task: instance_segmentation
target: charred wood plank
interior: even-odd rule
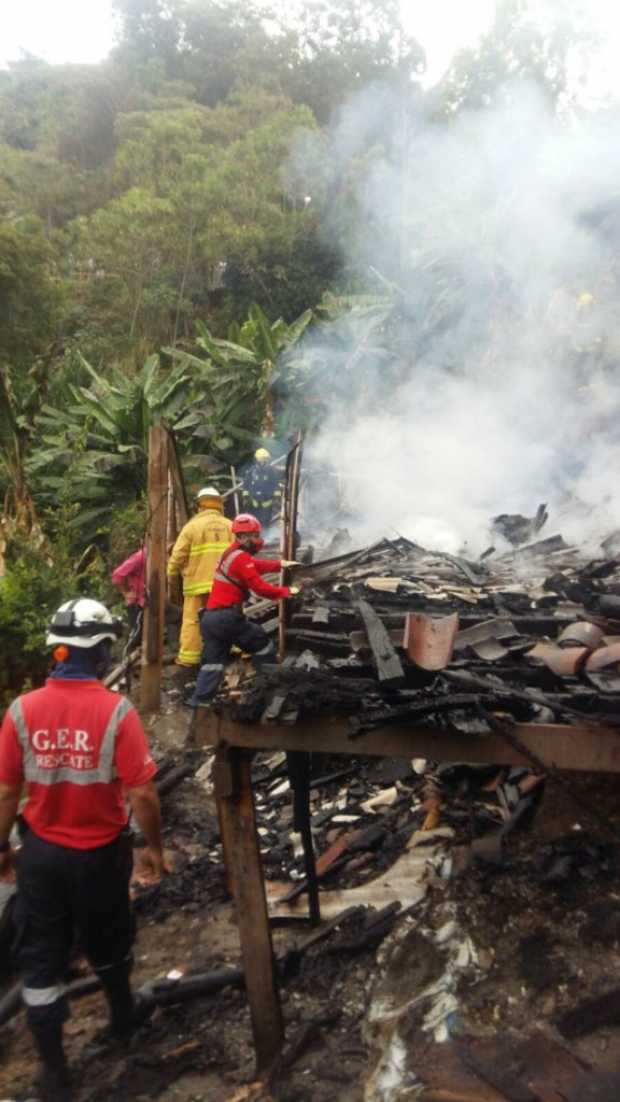
[[[485,692],[498,697],[507,697],[525,702],[529,704],[536,703],[548,708],[555,713],[563,713],[576,716],[583,719],[583,715],[576,709],[572,708],[568,702],[564,703],[564,698],[553,698],[535,690],[520,690],[508,685],[503,685],[496,681],[472,674],[465,670],[444,670],[441,675],[444,679]]]
[[[280,715],[287,699],[287,694],[274,694],[269,704],[263,714],[261,722],[266,722],[275,721]]]
[[[506,1039],[494,1039],[487,1041],[476,1041],[470,1044],[456,1043],[455,1048],[464,1066],[479,1078],[493,1087],[511,1102],[541,1102],[527,1085],[527,1068],[525,1062],[513,1045]]]
[[[239,723],[224,715],[198,716],[196,726],[197,745],[229,745],[261,750],[306,750],[317,752],[404,758],[423,757],[436,761],[461,761],[523,765],[530,766],[532,751],[547,767],[553,765],[562,770],[620,773],[620,743],[617,726],[601,726],[584,716],[575,725],[540,723],[518,723],[511,729],[524,745],[525,752],[518,750],[497,734],[492,733],[485,737],[473,736],[434,727],[427,723],[395,726],[388,725],[366,732],[358,742],[351,742],[348,718],[325,713],[319,722],[314,718],[303,720],[294,728]]]
[[[161,796],[169,792],[173,789],[187,777],[194,773],[196,767],[186,763],[167,770],[164,776],[160,779],[156,779],[156,785],[159,795]]]
[[[414,722],[433,714],[453,711],[469,708],[477,711],[480,703],[480,694],[458,694],[451,693],[429,697],[421,702],[413,702],[405,704],[365,711],[362,716],[355,716],[350,719],[351,729],[350,738],[360,737],[365,731],[405,719],[410,719]]]
[[[482,570],[475,570],[471,564],[461,557],[444,552],[439,556],[449,562],[458,569],[473,586],[482,586],[487,579],[487,568],[481,563]]]
[[[317,605],[314,610],[312,616],[312,624],[328,624],[330,619],[330,610],[328,605]]]
[[[403,685],[406,679],[403,666],[388,632],[381,620],[370,604],[362,599],[358,599],[354,604],[362,619],[376,664],[379,681],[385,686],[396,687]]]
[[[620,1022],[620,988],[615,988],[601,996],[580,1002],[575,1008],[563,1014],[556,1018],[555,1024],[562,1035],[568,1038],[575,1038],[589,1034],[600,1028],[607,1028],[617,1026]]]
[[[104,679],[103,684],[107,687],[112,686],[122,675],[139,661],[141,654],[141,648],[136,648],[120,663],[112,669],[112,670]]]

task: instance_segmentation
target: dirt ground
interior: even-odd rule
[[[231,987],[182,1005],[159,1009],[126,1048],[102,1050],[96,1041],[107,1023],[103,998],[95,993],[75,1003],[66,1031],[68,1053],[76,1078],[76,1102],[143,1102],[237,1102],[272,1098],[287,1102],[392,1102],[420,1096],[423,1084],[494,1102],[504,1097],[473,1073],[462,1053],[474,1041],[527,1037],[533,1030],[569,1047],[577,1060],[596,1068],[620,1065],[620,1024],[596,1030],[588,1036],[567,1042],[556,1029],[559,1014],[616,985],[620,969],[620,892],[618,780],[610,777],[572,777],[578,801],[551,782],[532,827],[509,836],[502,864],[455,862],[458,873],[447,879],[431,875],[426,900],[391,933],[385,943],[355,952],[337,946],[351,941],[352,928],[345,926],[306,954],[297,971],[281,979],[281,995],[288,1039],[282,1061],[269,1088],[253,1089],[254,1063],[249,1014],[243,990]],[[166,842],[175,859],[175,872],[162,886],[139,891],[136,901],[139,932],[136,950],[135,984],[167,975],[173,968],[189,974],[240,964],[234,909],[227,895],[213,801],[198,781],[190,777],[163,800]],[[411,1008],[404,1020],[408,1076],[389,1093],[377,1093],[371,1078],[385,1042],[366,1021],[376,987],[387,982],[391,999],[405,1001],[433,975],[432,936],[450,918],[475,947],[476,963],[455,986],[456,1010],[449,1018],[449,1042],[439,1045],[422,1026],[420,1008]],[[23,1100],[33,1097],[34,1052],[21,1014],[0,1031],[0,1099]],[[181,745],[188,719],[179,711],[158,720],[152,732],[158,755],[182,758]],[[274,949],[280,958],[303,936],[297,929],[274,929]],[[452,845],[465,846],[470,840],[459,816]],[[586,808],[592,803],[618,836],[593,821]],[[377,873],[368,863],[359,870],[357,881]],[[399,956],[391,955],[391,939],[400,937]],[[450,807],[446,800],[442,820],[450,822]]]

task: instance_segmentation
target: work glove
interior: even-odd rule
[[[281,568],[288,568],[302,565],[301,563],[295,560],[284,560],[284,558],[281,562]]]
[[[292,586],[290,587],[289,588],[291,597],[292,596],[297,596],[300,594],[301,590],[299,586]]]

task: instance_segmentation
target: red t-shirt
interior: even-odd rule
[[[28,798],[22,814],[35,834],[47,841],[72,848],[89,849],[107,844],[115,839],[127,824],[128,816],[122,789],[140,786],[151,780],[156,772],[142,725],[136,711],[127,699],[107,689],[97,680],[49,679],[44,687],[19,697],[7,711],[0,729],[0,781],[10,785],[26,783]]]

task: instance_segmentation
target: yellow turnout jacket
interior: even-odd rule
[[[172,578],[180,573],[183,577],[183,591],[184,597],[211,592],[214,572],[221,556],[234,540],[231,531],[231,521],[222,515],[222,505],[214,500],[189,521],[182,529],[173,548],[167,567],[167,575]]]

